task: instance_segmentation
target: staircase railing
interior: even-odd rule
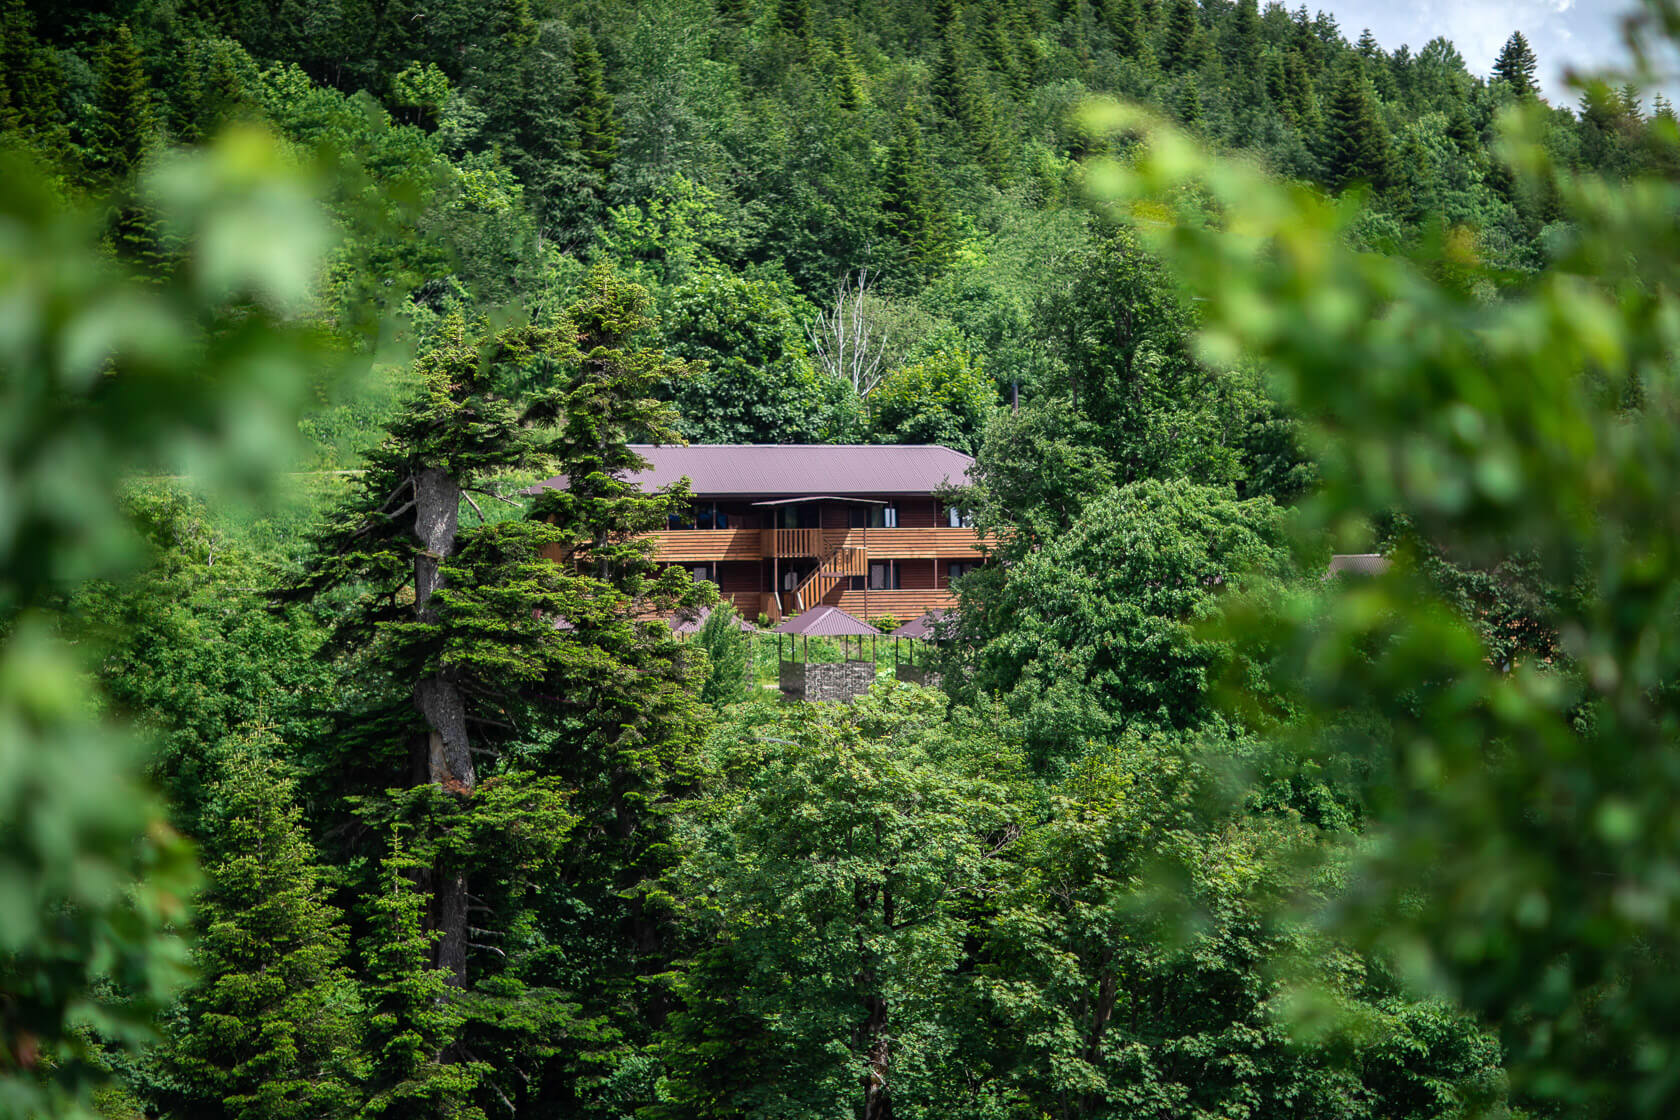
[[[840,580],[853,576],[867,574],[867,553],[864,548],[842,544],[833,549],[794,590],[793,598],[796,609],[801,610],[821,602]]]

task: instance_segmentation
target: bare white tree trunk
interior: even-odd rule
[[[882,301],[870,290],[867,270],[861,268],[854,278],[848,275],[840,281],[832,309],[820,311],[808,333],[816,363],[827,375],[849,382],[860,397],[867,396],[880,382],[891,333],[891,327]]]

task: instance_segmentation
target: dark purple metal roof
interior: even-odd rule
[[[786,620],[775,628],[774,632],[782,634],[813,636],[852,636],[881,634],[876,628],[840,609],[830,605],[820,605]]]
[[[780,445],[748,445],[632,446],[651,466],[634,477],[643,491],[651,492],[688,476],[695,495],[712,497],[847,496],[929,494],[945,484],[965,485],[973,458],[939,445],[840,445],[784,444]],[[565,476],[555,476],[528,491],[566,486]]]
[[[912,638],[921,639],[933,637],[935,626],[948,626],[955,621],[955,611],[950,609],[932,609],[891,633],[894,638]]]

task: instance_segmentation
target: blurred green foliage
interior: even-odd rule
[[[1547,644],[1485,640],[1479,617],[1453,609],[1429,579],[1421,549],[1402,549],[1386,577],[1343,587],[1322,609],[1310,595],[1239,613],[1238,624],[1279,651],[1272,679],[1298,714],[1287,733],[1368,754],[1386,775],[1335,926],[1392,956],[1413,979],[1434,983],[1501,1024],[1525,1089],[1571,1110],[1665,1116],[1680,1097],[1673,1058],[1675,801],[1672,625],[1680,582],[1670,495],[1680,448],[1674,437],[1676,186],[1651,178],[1619,185],[1559,168],[1546,149],[1544,112],[1527,105],[1502,118],[1500,150],[1527,191],[1552,196],[1570,231],[1534,282],[1498,301],[1483,296],[1487,265],[1450,234],[1436,250],[1451,270],[1355,250],[1346,237],[1357,210],[1206,155],[1189,139],[1127,109],[1097,110],[1095,125],[1144,137],[1133,160],[1092,171],[1092,189],[1134,218],[1156,250],[1204,300],[1198,351],[1216,363],[1246,352],[1264,361],[1283,399],[1309,417],[1323,485],[1301,508],[1300,531],[1361,548],[1376,510],[1401,510],[1419,538],[1455,563],[1490,569],[1520,554],[1567,594],[1549,596],[1540,611]],[[1339,724],[1356,709],[1381,714],[1376,729],[1350,732]]]
[[[176,265],[161,282],[143,280],[100,251],[98,215],[67,205],[39,168],[10,152],[0,173],[0,304],[6,308],[0,339],[0,455],[0,574],[0,836],[6,856],[0,868],[0,1107],[12,1115],[80,1115],[100,1074],[99,1039],[131,1045],[148,1035],[154,1013],[186,976],[181,928],[195,880],[191,855],[139,778],[144,756],[131,731],[102,715],[78,653],[57,637],[47,612],[74,581],[120,571],[140,557],[140,542],[117,495],[119,480],[137,470],[188,470],[223,492],[261,486],[290,458],[293,419],[329,361],[315,332],[296,318],[308,298],[329,233],[313,205],[310,177],[263,133],[244,128],[204,149],[158,162],[143,181],[143,198],[181,248]]]

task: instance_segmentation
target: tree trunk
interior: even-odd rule
[[[428,725],[423,766],[426,780],[459,797],[472,794],[477,784],[469,747],[464,703],[458,684],[448,672],[440,671],[415,683],[413,701]],[[458,527],[459,485],[446,471],[434,468],[420,472],[415,481],[416,500],[415,531],[422,549],[415,559],[415,614],[421,622],[434,622],[438,615],[432,596],[442,585],[441,564],[454,550]],[[467,878],[456,869],[440,864],[431,870],[433,896],[428,911],[434,928],[441,934],[434,951],[436,966],[448,970],[455,986],[465,985],[468,896]]]
[[[864,1018],[857,1031],[857,1040],[864,1056],[865,1068],[862,1083],[864,1094],[863,1120],[892,1120],[892,1109],[888,1078],[890,1066],[890,1040],[888,1036],[888,1002],[879,990],[879,977],[874,954],[867,948],[866,931],[878,893],[883,896],[884,928],[891,928],[892,904],[890,890],[878,890],[861,884],[854,888],[854,899],[857,910],[856,943],[860,965],[855,981],[863,1002]]]

